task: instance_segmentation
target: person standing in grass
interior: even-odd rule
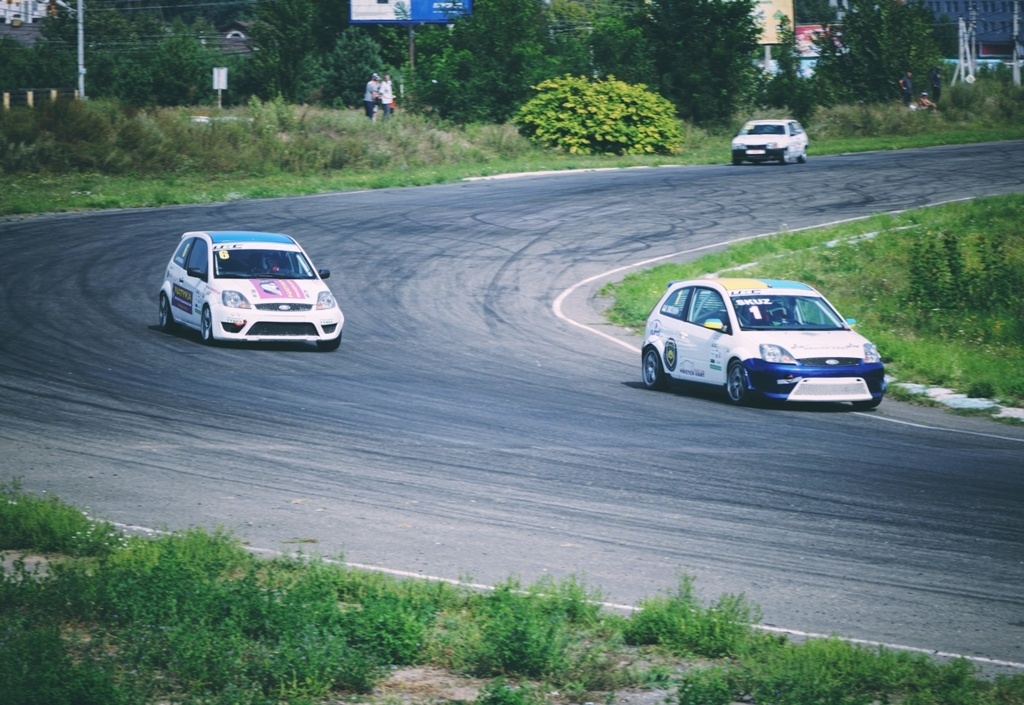
[[[909,69],[899,81],[899,86],[904,104],[909,108],[912,104],[913,96],[912,73]]]
[[[364,95],[364,108],[367,116],[372,122],[375,118],[376,108],[380,99],[380,93],[381,77],[376,73],[372,73],[371,78],[366,85]]]
[[[393,92],[392,81],[389,73],[385,73],[383,78],[380,83],[379,92],[381,102],[380,106],[382,110],[382,120],[386,120],[392,115],[392,106],[394,98]]]
[[[942,80],[940,67],[936,65],[931,70],[929,76],[931,91],[931,97],[934,102],[938,103],[940,99],[942,87]]]

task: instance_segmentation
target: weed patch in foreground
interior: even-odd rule
[[[480,705],[560,705],[585,702],[727,705],[737,701],[791,705],[870,705],[880,703],[915,705],[1024,705],[1024,675],[986,680],[965,659],[942,664],[921,655],[866,648],[832,638],[795,643],[756,630],[757,610],[741,596],[724,596],[707,605],[697,597],[690,576],[683,576],[675,590],[642,602],[630,617],[608,613],[597,607],[599,595],[574,578],[523,586],[513,578],[489,591],[357,571],[319,558],[258,559],[228,534],[195,529],[154,539],[119,537],[98,549],[51,563],[46,571],[32,571],[26,561],[13,560],[0,576],[0,691],[5,705],[127,705],[164,702],[203,705],[304,705],[349,702],[435,703],[442,692],[458,700],[470,697]],[[74,547],[80,512],[54,498],[38,499],[12,482],[0,488],[0,551],[41,551],[31,537]]]

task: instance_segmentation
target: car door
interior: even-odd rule
[[[687,338],[688,328],[684,323],[684,319],[687,309],[692,287],[681,287],[669,293],[661,304],[656,322],[657,334],[662,338],[662,362],[665,373],[671,377],[678,377],[679,361],[679,349],[688,345]]]
[[[189,245],[184,265],[177,274],[177,279],[172,281],[172,305],[175,309],[175,315],[177,320],[193,327],[199,328],[206,281],[209,276],[209,245],[203,238],[195,237]]]
[[[808,142],[807,135],[800,124],[796,121],[789,121],[788,126],[792,147],[791,151],[794,156],[805,157],[807,152]]]
[[[723,363],[723,349],[728,343],[727,331],[731,330],[729,314],[723,297],[717,290],[705,287],[695,287],[684,324],[687,328],[686,347],[680,346],[679,378],[705,383],[719,385],[725,383],[725,371]]]

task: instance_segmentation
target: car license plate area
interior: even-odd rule
[[[761,155],[765,154],[765,150],[763,149],[748,149],[746,154],[755,155]]]
[[[788,397],[788,401],[866,401],[872,398],[866,382],[863,378],[837,378],[809,379],[805,378],[799,381]]]
[[[296,337],[317,336],[318,332],[314,324],[306,322],[287,323],[279,322],[265,322],[260,322],[254,323],[247,333],[248,336],[257,337]]]

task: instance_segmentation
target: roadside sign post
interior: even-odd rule
[[[227,67],[213,67],[213,89],[217,91],[217,106],[220,110],[222,106],[222,91],[227,89],[227,79],[228,71]]]

